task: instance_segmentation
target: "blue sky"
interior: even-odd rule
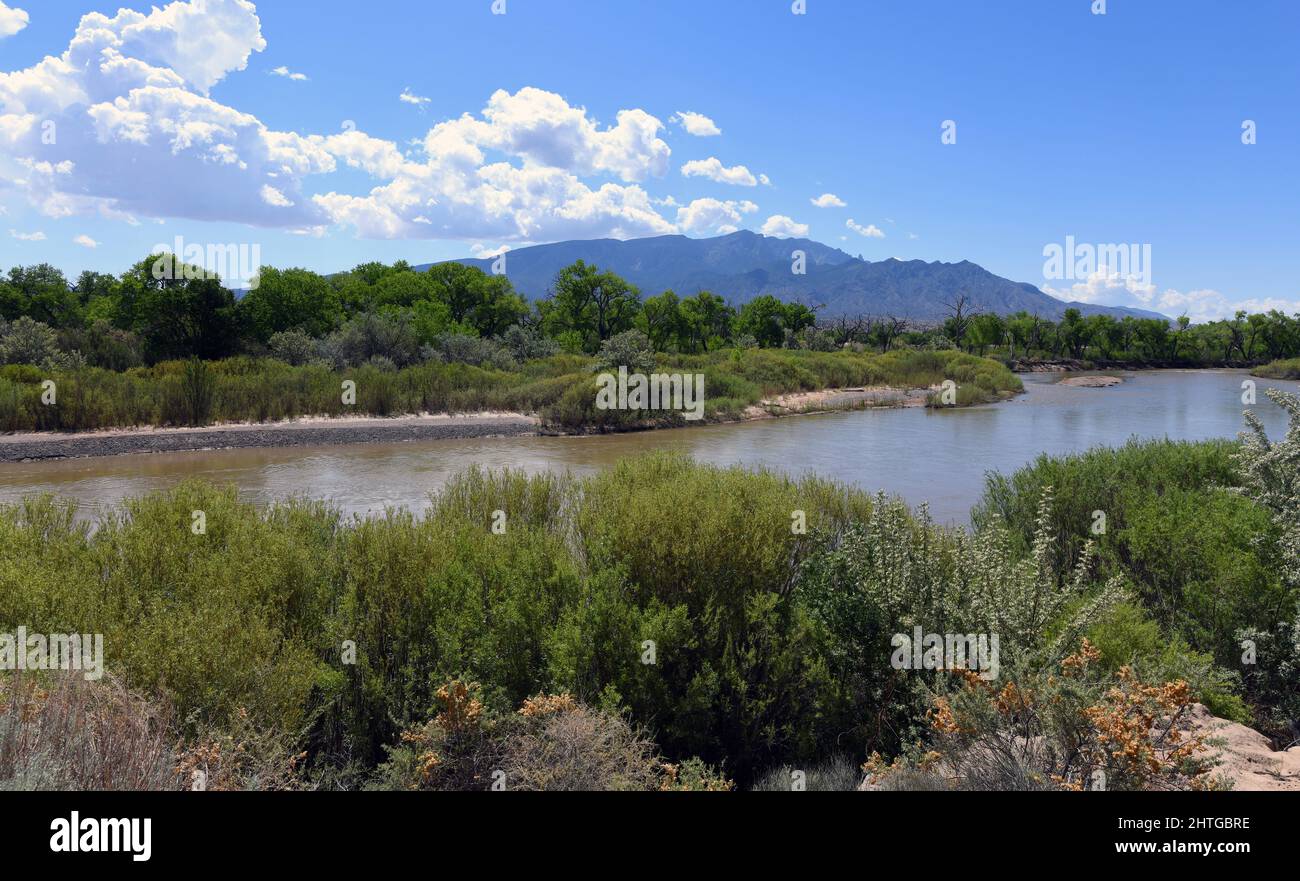
[[[493,0],[372,0],[368,4],[296,0],[191,0],[155,10],[151,3],[90,0],[0,1],[0,266],[48,261],[73,274],[86,267],[117,273],[161,243],[257,244],[263,263],[335,271],[369,259],[427,261],[558,239],[682,232],[697,237],[742,228],[808,236],[870,259],[972,260],[997,273],[1072,298],[1212,317],[1239,307],[1300,310],[1295,254],[1300,243],[1300,5],[1291,0],[1107,0],[1105,15],[1093,14],[1093,0],[807,0],[807,15],[793,15],[790,0],[506,0],[506,15],[492,14]],[[1102,266],[1092,278],[1045,279],[1043,249],[1070,236],[1081,243],[1150,245],[1151,264],[1130,278]],[[1242,144],[1243,121],[1256,123],[1256,144]],[[956,122],[956,143],[942,143],[944,121]]]

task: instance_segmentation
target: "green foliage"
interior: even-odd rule
[[[196,426],[206,424],[211,413],[214,395],[214,381],[211,372],[206,363],[195,357],[186,362],[180,385],[182,405],[189,425]]]
[[[149,358],[153,360],[195,357],[203,359],[219,358],[232,352],[237,340],[237,324],[235,298],[216,276],[200,267],[183,265],[172,254],[159,254],[138,263],[123,276],[121,287],[122,319],[143,341]]]
[[[1184,681],[1188,683],[1194,696],[1216,716],[1247,724],[1253,721],[1250,709],[1240,695],[1242,684],[1239,676],[1216,665],[1212,655],[1194,650],[1180,637],[1166,638],[1158,622],[1138,603],[1123,603],[1111,610],[1089,630],[1088,638],[1100,653],[1100,669],[1113,674],[1127,666],[1141,671],[1143,678],[1153,682]]]
[[[1088,555],[1068,577],[1057,575],[1052,564],[1058,548],[1049,527],[1052,504],[1049,492],[1040,502],[1039,524],[1029,557],[1014,553],[1007,530],[994,523],[973,536],[934,527],[923,508],[915,520],[902,503],[880,497],[865,522],[827,537],[824,548],[805,563],[797,594],[815,622],[839,696],[840,730],[849,731],[868,749],[895,752],[916,736],[916,722],[923,715],[928,699],[923,673],[882,663],[894,653],[893,634],[911,634],[915,626],[927,633],[998,634],[1001,666],[1017,670],[1042,669],[1058,661],[1081,634],[1120,600],[1124,588],[1117,579],[1094,587]]]
[[[516,363],[511,350],[497,340],[443,334],[423,352],[402,320],[370,313],[355,320],[319,345],[332,365],[316,357],[313,341],[296,330],[272,335],[272,358],[239,357],[206,362],[212,385],[211,405],[196,412],[185,397],[186,361],[166,361],[121,372],[56,364],[0,367],[0,430],[79,430],[150,425],[279,420],[308,415],[339,415],[344,412],[339,392],[342,379],[357,380],[358,402],[349,412],[376,415],[490,411],[539,413],[549,428],[571,431],[606,431],[681,424],[681,414],[673,411],[641,412],[598,409],[590,357],[557,355]],[[734,350],[660,359],[659,372],[705,373],[705,417],[715,420],[734,419],[765,397],[790,392],[859,385],[925,386],[949,376],[986,383],[1000,395],[1019,388],[1019,380],[997,363],[954,352],[894,351],[885,356],[847,352],[824,353],[790,350]],[[42,404],[40,383],[49,378],[58,383],[57,407]],[[651,368],[650,353],[642,345],[634,360]]]
[[[269,349],[272,356],[293,366],[303,366],[319,356],[319,344],[313,337],[301,331],[279,331],[269,337]]]
[[[552,335],[575,334],[582,340],[582,351],[593,354],[602,342],[614,335],[631,329],[641,307],[639,291],[614,273],[600,271],[597,267],[579,260],[572,265],[561,270],[554,281],[552,295],[538,306],[545,326]]]
[[[1270,441],[1261,421],[1252,412],[1245,413],[1249,430],[1243,434],[1241,447],[1237,460],[1242,472],[1242,483],[1246,494],[1266,510],[1281,535],[1280,544],[1283,577],[1290,586],[1300,588],[1300,396],[1271,388],[1265,393],[1289,415],[1289,425],[1285,438],[1279,442]]]
[[[246,329],[256,339],[264,343],[279,333],[296,330],[317,338],[325,335],[341,322],[342,310],[337,292],[324,277],[304,269],[279,270],[272,267],[261,267],[256,284],[239,302],[238,311]]]
[[[1224,446],[1151,445],[1110,452],[1088,464],[1039,462],[1009,483],[1027,493],[1047,473],[1089,487],[1099,474],[1140,464],[1145,496],[1125,496],[1109,531],[1071,558],[1066,543],[1081,531],[1057,529],[1089,505],[1057,490],[1057,503],[1039,494],[1027,540],[1010,495],[1006,523],[986,511],[973,533],[937,527],[921,513],[822,481],[703,466],[666,453],[635,459],[590,477],[472,470],[451,481],[420,515],[398,510],[346,522],[326,505],[297,500],[259,510],[226,491],[195,482],[134,501],[88,525],[51,497],[0,507],[0,630],[104,633],[108,671],[175,704],[180,726],[194,739],[244,709],[251,725],[308,754],[309,773],[318,780],[355,781],[388,760],[376,785],[424,785],[425,756],[401,732],[427,732],[448,681],[478,682],[483,718],[512,720],[487,741],[431,748],[457,770],[455,788],[483,788],[482,762],[510,761],[528,787],[651,786],[630,757],[662,756],[657,787],[719,788],[708,762],[744,784],[840,756],[906,752],[933,735],[925,719],[937,695],[976,715],[997,711],[978,694],[961,697],[948,673],[898,670],[890,662],[899,632],[999,634],[1003,682],[1062,697],[1070,713],[1028,719],[1055,744],[1069,726],[1091,738],[1081,708],[1106,705],[1106,683],[1123,680],[1137,702],[1152,699],[1137,683],[1185,680],[1187,694],[1228,719],[1255,718],[1281,740],[1295,719],[1295,636],[1263,602],[1277,592],[1191,535],[1169,534],[1196,547],[1196,571],[1180,582],[1161,566],[1163,517],[1183,518],[1197,479],[1233,474]],[[1097,644],[1096,675],[1075,690],[1044,678],[1085,632]],[[559,729],[520,720],[514,709],[538,694],[571,695],[584,710]],[[431,365],[387,376],[399,396],[416,371],[493,390],[491,374],[461,365]],[[1209,524],[1232,519],[1269,527],[1267,512],[1233,508],[1253,501],[1205,488]],[[1248,624],[1231,637],[1258,646],[1259,664],[1245,667],[1205,646],[1236,621]],[[235,359],[209,366],[220,396],[267,369],[262,361]],[[530,367],[532,384],[565,383],[574,364],[562,357]],[[969,768],[1019,743],[1010,737],[967,742]],[[1184,615],[1168,620],[1162,598],[1182,589]],[[589,761],[566,760],[565,744],[590,743]],[[1219,523],[1209,534],[1235,548],[1244,538]],[[1057,759],[1015,755],[1026,775]],[[186,364],[157,366],[160,376],[183,382]],[[22,384],[21,370],[6,367],[0,383]],[[1118,604],[1124,579],[1131,583],[1131,601]],[[308,372],[279,364],[281,379]],[[1218,606],[1202,602],[1218,584]],[[855,774],[834,772],[837,788]],[[1275,542],[1266,527],[1255,545]]]
[[[1300,620],[1279,621],[1271,627],[1247,628],[1237,634],[1243,652],[1242,661],[1251,660],[1243,665],[1244,694],[1253,706],[1256,722],[1262,731],[1273,738],[1279,748],[1292,747],[1300,738]]]
[[[58,343],[58,337],[52,327],[24,316],[0,329],[0,363],[11,364],[29,364],[49,368],[57,366],[63,354]]]
[[[785,303],[770,295],[765,295],[754,298],[739,309],[734,327],[737,333],[750,335],[763,347],[780,347],[785,344],[787,337],[815,323],[815,314],[805,306],[795,303]]]
[[[650,374],[655,369],[655,352],[650,340],[645,334],[638,330],[630,330],[619,333],[602,342],[595,367],[598,370],[617,370],[621,367],[632,373]]]
[[[1252,371],[1253,375],[1265,378],[1288,380],[1300,379],[1300,357],[1282,360],[1276,360],[1256,368]]]
[[[517,330],[507,343],[517,361],[562,352],[593,355],[605,339],[635,327],[647,335],[656,352],[692,355],[733,346],[831,351],[837,348],[941,350],[955,347],[1012,361],[1062,358],[1138,365],[1223,366],[1274,364],[1258,368],[1261,376],[1288,376],[1300,351],[1300,318],[1273,311],[1194,325],[1184,316],[1174,323],[1159,319],[1083,314],[1071,308],[1058,323],[1022,312],[1009,316],[975,313],[961,297],[941,327],[922,326],[897,317],[840,316],[819,321],[811,309],[761,294],[737,309],[707,290],[683,299],[670,290],[646,297],[618,275],[578,261],[558,272],[551,295],[531,309],[505,276],[455,262],[441,263],[419,273],[407,262],[365,264],[327,278],[304,269],[260,267],[254,287],[239,300],[212,275],[166,254],[150,256],[118,277],[84,271],[73,285],[53,266],[14,267],[0,282],[0,322],[27,317],[57,330],[63,354],[81,350],[91,365],[120,370],[140,363],[194,356],[210,360],[237,351],[262,352],[275,334],[298,330],[320,340],[366,313],[382,313],[408,327],[418,345],[428,345],[447,332],[495,339],[523,326],[541,330],[542,345],[522,345]],[[136,340],[109,337],[102,329],[86,337],[81,332],[99,323],[138,336]],[[989,400],[987,393],[964,388],[958,394],[962,404]],[[356,364],[378,355],[400,365],[408,362],[391,354],[371,353]]]
[[[1196,650],[1209,653],[1227,669],[1239,668],[1233,634],[1239,629],[1274,622],[1289,615],[1296,598],[1278,579],[1277,532],[1264,509],[1231,490],[1242,482],[1235,462],[1236,444],[1224,441],[1190,443],[1133,441],[1117,449],[1100,448],[1068,457],[1043,457],[1012,475],[989,475],[985,495],[971,515],[977,529],[998,519],[1008,525],[1019,548],[1029,547],[1036,524],[1033,505],[1045,487],[1053,487],[1059,501],[1050,528],[1064,539],[1057,569],[1062,573],[1075,566],[1085,543],[1096,541],[1101,575],[1126,577],[1136,588],[1145,606],[1164,631],[1182,637]]]

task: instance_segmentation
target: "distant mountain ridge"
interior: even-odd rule
[[[747,231],[712,238],[696,239],[676,235],[627,240],[606,239],[562,242],[510,250],[506,259],[506,273],[518,291],[533,299],[545,297],[559,269],[581,259],[618,274],[651,296],[669,289],[684,297],[706,289],[738,306],[764,293],[821,307],[821,315],[890,315],[919,321],[945,318],[948,303],[965,294],[972,310],[1008,314],[1022,310],[1056,321],[1072,306],[1087,314],[1167,318],[1153,311],[1061,301],[1032,285],[1002,278],[969,261],[950,263],[896,260],[866,261],[810,239],[775,238]],[[806,274],[792,273],[792,251],[804,251]],[[454,260],[491,272],[493,258]]]

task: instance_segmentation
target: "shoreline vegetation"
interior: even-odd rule
[[[705,465],[657,452],[588,476],[467,470],[436,493],[428,510],[349,519],[327,504],[299,498],[263,507],[240,501],[235,490],[197,481],[129,501],[87,523],[77,520],[74,503],[47,495],[0,507],[0,632],[103,634],[103,680],[36,670],[0,677],[0,788],[184,788],[201,772],[209,789],[486,790],[503,769],[508,789],[790,789],[790,768],[805,770],[809,789],[1087,789],[1100,772],[1110,790],[1227,788],[1240,768],[1207,738],[1220,719],[1251,726],[1281,750],[1300,734],[1295,496],[1300,398],[1271,392],[1293,419],[1288,439],[1271,443],[1260,428],[1240,441],[1140,442],[1040,460],[1010,475],[991,475],[969,530],[937,526],[922,509],[816,478]],[[897,633],[999,634],[1000,655],[990,677],[960,666],[898,663]],[[1107,512],[1107,530],[1093,530],[1097,508]]]
[[[323,365],[294,366],[272,358],[239,357],[217,361],[174,361],[117,372],[94,368],[48,373],[34,366],[0,366],[0,431],[0,460],[64,455],[69,439],[81,438],[84,449],[95,450],[97,437],[83,433],[126,429],[209,428],[187,448],[181,437],[159,448],[157,438],[169,432],[117,433],[109,450],[207,448],[227,438],[235,446],[253,446],[249,428],[260,428],[269,446],[304,443],[303,437],[285,434],[308,424],[322,443],[364,441],[383,435],[414,438],[480,436],[505,413],[516,415],[505,433],[521,433],[520,423],[532,422],[541,434],[580,434],[690,426],[680,411],[602,410],[596,404],[598,357],[554,355],[529,361],[510,371],[460,364],[431,363],[392,370],[369,364],[353,369],[333,370]],[[649,373],[704,375],[704,423],[739,421],[769,416],[875,406],[944,406],[936,391],[947,381],[953,382],[952,405],[962,406],[1004,399],[1024,390],[1020,380],[998,362],[955,351],[813,352],[795,350],[729,349],[701,355],[651,355],[642,366]],[[57,393],[53,404],[44,403],[45,382],[52,379]],[[345,382],[354,383],[355,403],[343,403]],[[343,421],[370,417],[367,433]]]
[[[1273,361],[1252,370],[1252,375],[1263,378],[1290,380],[1300,380],[1300,358]]]
[[[558,272],[544,298],[530,304],[505,277],[453,262],[417,271],[408,263],[367,263],[329,277],[300,269],[262,268],[249,290],[235,294],[216,274],[163,253],[149,256],[118,276],[84,271],[72,284],[52,265],[16,266],[0,279],[0,433],[281,421],[306,416],[519,413],[539,418],[542,432],[575,433],[633,430],[681,424],[678,413],[597,410],[591,379],[600,370],[704,374],[706,391],[704,421],[726,421],[785,411],[778,398],[841,389],[935,390],[945,379],[957,384],[955,401],[930,396],[929,404],[962,406],[999,400],[1021,390],[1012,370],[1064,367],[1244,366],[1300,356],[1300,319],[1274,312],[1200,324],[1066,312],[1058,322],[1023,313],[1005,316],[974,311],[965,295],[956,294],[943,320],[919,323],[890,316],[819,316],[817,308],[761,295],[737,307],[707,291],[644,293],[617,275],[580,260]],[[838,400],[837,406],[889,405],[896,394],[869,401]],[[355,381],[355,402],[345,403],[339,385]]]

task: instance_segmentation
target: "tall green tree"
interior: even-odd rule
[[[988,347],[1000,345],[1006,333],[1006,324],[1001,317],[993,313],[981,313],[972,317],[967,329],[965,341],[972,352],[977,352],[982,355],[987,351]]]
[[[680,304],[682,326],[679,346],[684,352],[697,353],[720,347],[731,339],[736,312],[721,297],[706,291],[700,291],[696,295],[683,299]]]
[[[597,266],[579,260],[558,272],[550,297],[544,303],[544,316],[548,331],[557,336],[567,333],[575,333],[581,337],[584,350],[593,354],[599,347],[600,343],[618,333],[631,329],[641,308],[639,291],[613,272],[601,272]]]
[[[455,263],[433,266],[429,272],[433,279],[436,296],[446,304],[453,321],[473,327],[483,337],[498,336],[511,326],[520,322],[529,314],[529,306],[525,299],[517,293],[507,275],[488,274],[477,268]]]
[[[762,295],[743,305],[736,316],[735,328],[738,333],[750,334],[764,347],[782,347],[785,343],[787,332],[793,333],[815,324],[816,319],[815,312],[799,303],[785,303],[771,295]]]
[[[646,299],[637,320],[638,329],[642,330],[650,340],[656,351],[667,351],[669,347],[681,340],[683,329],[683,316],[679,299],[673,291],[669,290],[658,295]]]
[[[70,287],[62,271],[51,265],[43,263],[31,266],[16,266],[11,269],[8,276],[9,291],[0,292],[0,306],[5,318],[10,320],[24,315],[52,327],[78,326],[82,323],[81,304],[76,293]]]
[[[133,329],[142,338],[149,361],[195,357],[206,359],[225,357],[234,351],[238,340],[235,297],[216,275],[196,266],[187,266],[172,255],[167,253],[150,256],[136,264],[122,276],[121,288],[124,311]]]
[[[343,315],[338,293],[325,278],[314,272],[299,268],[280,270],[269,266],[260,268],[257,286],[244,295],[237,306],[245,331],[264,344],[274,333],[297,329],[317,337],[324,335],[341,323]]]

